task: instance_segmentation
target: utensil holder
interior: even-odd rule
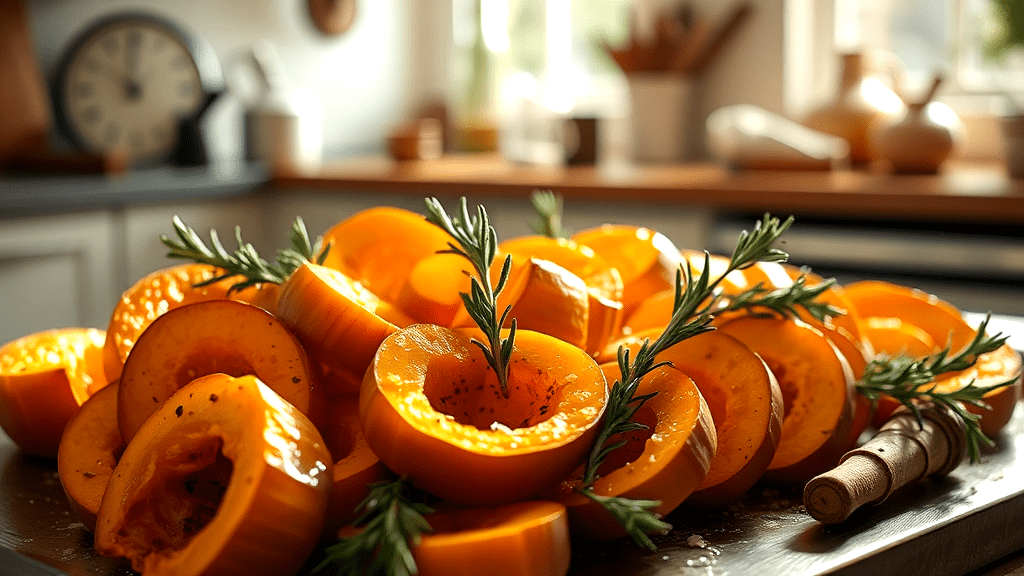
[[[630,93],[633,159],[638,162],[670,163],[685,160],[691,152],[693,136],[693,123],[691,119],[693,108],[694,82],[691,77],[669,74],[636,74],[628,76]]]

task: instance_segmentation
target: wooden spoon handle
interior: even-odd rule
[[[905,408],[896,411],[875,437],[863,446],[844,455],[838,467],[814,478],[805,485],[803,499],[808,513],[818,521],[829,524],[841,522],[863,505],[881,503],[894,491],[908,484],[929,476],[944,476],[957,467],[966,455],[966,443],[963,423],[948,407],[926,404],[920,407],[923,426],[919,426],[913,414]]]

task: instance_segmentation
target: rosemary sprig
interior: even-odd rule
[[[336,576],[353,576],[366,575],[411,576],[418,573],[411,549],[419,543],[421,534],[433,531],[424,516],[434,512],[426,505],[415,501],[410,497],[408,488],[402,478],[391,481],[383,481],[368,485],[371,491],[356,509],[361,512],[354,525],[364,528],[359,533],[342,539],[327,548],[325,559],[312,571],[317,574],[330,566]]]
[[[562,225],[563,204],[562,197],[549,190],[544,191],[536,190],[530,195],[531,202],[537,213],[537,218],[530,223],[530,227],[535,233],[552,238],[566,238],[567,234]]]
[[[306,261],[322,264],[331,246],[323,246],[322,238],[318,237],[315,242],[311,242],[303,220],[298,216],[293,223],[290,235],[290,248],[279,250],[274,265],[260,257],[252,244],[242,242],[240,226],[235,228],[235,237],[238,248],[229,253],[222,244],[216,231],[210,230],[210,241],[212,248],[208,248],[199,235],[190,227],[184,224],[178,216],[173,216],[173,224],[178,240],[162,235],[160,240],[171,249],[167,257],[186,259],[220,268],[223,272],[197,285],[203,286],[236,276],[244,278],[229,288],[229,292],[238,291],[260,283],[281,284]]]
[[[511,257],[506,255],[497,283],[492,290],[489,271],[497,252],[497,234],[490,224],[485,208],[479,204],[476,217],[470,216],[465,196],[460,201],[460,210],[453,218],[449,216],[436,198],[426,198],[427,220],[445,230],[458,244],[449,242],[450,249],[443,252],[461,255],[471,262],[477,275],[471,278],[471,294],[460,293],[467,311],[488,339],[487,343],[471,340],[482,350],[485,357],[497,376],[503,396],[508,397],[508,369],[516,331],[516,321],[512,318],[508,338],[501,338],[501,328],[505,322],[512,307],[506,306],[499,319],[497,311],[497,298],[507,282],[511,268]]]
[[[685,263],[677,273],[672,317],[662,334],[652,343],[646,339],[631,362],[629,349],[619,347],[618,358],[621,378],[615,381],[610,391],[604,421],[586,461],[580,492],[601,504],[615,517],[637,543],[652,549],[654,545],[647,536],[647,532],[671,528],[651,511],[660,502],[643,500],[637,501],[619,497],[598,497],[592,490],[600,466],[609,453],[623,445],[625,441],[609,442],[615,435],[647,427],[633,419],[635,413],[656,393],[635,396],[642,377],[667,362],[655,363],[656,356],[672,346],[689,338],[711,330],[710,304],[701,304],[708,300],[726,274],[749,266],[758,261],[781,262],[788,258],[787,253],[770,247],[792,223],[792,217],[783,222],[766,214],[755,226],[754,231],[741,233],[726,271],[714,281],[710,281],[710,257],[706,252],[702,273],[695,279]]]
[[[996,350],[1004,344],[1008,337],[1000,334],[988,337],[985,333],[990,315],[979,326],[974,338],[961,352],[949,357],[951,351],[949,346],[937,353],[922,359],[915,359],[909,356],[879,357],[869,363],[863,377],[856,385],[859,392],[874,402],[884,394],[891,396],[912,411],[919,424],[923,425],[916,401],[931,401],[949,408],[964,422],[970,462],[977,462],[980,457],[980,444],[993,445],[993,441],[982,433],[979,422],[981,417],[966,410],[964,403],[986,409],[990,408],[982,399],[986,393],[1012,384],[1016,377],[1004,382],[988,386],[976,386],[973,381],[963,388],[946,392],[937,389],[935,378],[941,374],[964,370],[974,365],[980,355]]]
[[[785,317],[794,317],[799,315],[799,308],[803,309],[817,320],[823,321],[827,318],[846,314],[846,310],[839,308],[827,303],[818,301],[818,297],[832,287],[837,282],[833,277],[810,288],[806,284],[806,274],[801,274],[790,286],[773,290],[767,289],[760,283],[749,289],[736,295],[729,296],[722,305],[715,308],[716,313],[729,311],[766,309]]]

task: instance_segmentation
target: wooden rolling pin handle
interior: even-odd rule
[[[966,443],[963,423],[948,407],[924,403],[920,408],[924,427],[919,426],[913,414],[905,408],[896,411],[875,437],[863,446],[844,455],[837,467],[812,479],[804,488],[804,505],[810,515],[820,522],[828,524],[842,522],[861,506],[881,503],[894,491],[908,484],[929,476],[944,476],[957,467],[966,455]]]

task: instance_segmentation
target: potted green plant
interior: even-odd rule
[[[994,60],[1002,60],[1012,51],[1024,49],[1024,0],[989,0],[993,10],[994,20],[997,25],[986,39],[984,46],[986,56]],[[1001,118],[1001,126],[1004,138],[1007,169],[1011,177],[1024,179],[1024,105],[1020,101],[1009,97],[1010,110]]]

